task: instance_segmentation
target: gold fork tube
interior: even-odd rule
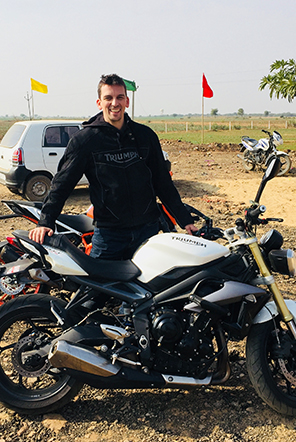
[[[290,312],[278,287],[276,283],[273,278],[273,283],[268,284],[273,295],[275,302],[280,313],[284,321],[287,323],[293,320],[293,316]],[[272,276],[263,258],[256,238],[251,238],[248,244],[252,253],[261,273],[263,277],[268,277]]]

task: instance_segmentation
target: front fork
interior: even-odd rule
[[[296,328],[293,315],[290,312],[280,291],[275,281],[273,276],[270,272],[264,260],[260,249],[257,240],[254,236],[247,241],[253,256],[263,277],[267,279],[266,285],[268,285],[273,295],[274,300],[278,310],[282,317],[282,318],[289,328],[295,339],[296,339]]]

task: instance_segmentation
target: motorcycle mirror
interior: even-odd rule
[[[280,169],[281,165],[281,163],[278,157],[274,156],[273,156],[271,157],[270,157],[267,163],[267,168],[260,184],[257,194],[255,198],[255,202],[259,203],[260,198],[265,187],[268,181],[274,178],[278,173]]]

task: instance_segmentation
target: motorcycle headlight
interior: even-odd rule
[[[279,250],[271,250],[268,255],[272,270],[281,274],[292,276],[296,276],[296,256],[294,251],[290,249],[283,249]]]
[[[273,137],[274,143],[277,147],[278,146],[283,144],[283,140],[281,134],[279,132],[275,131],[273,133]]]
[[[281,234],[281,233],[274,229],[271,229],[261,237],[260,242],[259,242],[261,246],[265,251],[267,253],[274,249],[277,250],[281,248],[283,244],[283,238]]]

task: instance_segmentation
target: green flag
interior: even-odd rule
[[[137,87],[136,89],[136,83],[133,81],[131,81],[123,79],[124,82],[128,91],[136,91]]]

